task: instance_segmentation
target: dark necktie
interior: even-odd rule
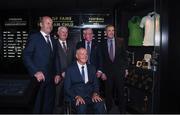
[[[52,52],[52,48],[49,38],[50,40],[50,36],[48,35],[44,36],[47,38],[47,43],[49,47],[51,50]]]
[[[67,48],[65,44],[65,42],[62,42],[63,46],[63,49],[66,54]]]
[[[113,40],[110,40],[110,45],[109,52],[109,56],[112,62],[113,62],[114,58],[113,51]]]
[[[85,81],[85,77],[84,66],[82,66],[81,69],[81,73],[83,80],[84,81]]]
[[[88,64],[90,64],[90,55],[91,51],[90,46],[90,42],[87,42],[87,47],[88,59]]]

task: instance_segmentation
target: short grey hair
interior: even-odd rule
[[[59,31],[63,29],[66,29],[68,32],[68,28],[65,26],[59,26],[58,28],[58,32]]]

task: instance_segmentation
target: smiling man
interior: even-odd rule
[[[55,61],[56,42],[54,38],[51,36],[50,35],[51,32],[53,27],[52,25],[53,23],[52,19],[48,16],[43,16],[40,20],[40,32],[35,33],[30,35],[27,42],[26,46],[23,52],[23,57],[24,63],[28,71],[33,78],[35,78],[39,87],[39,89],[37,95],[34,109],[34,113],[52,113],[53,108],[54,104],[55,87],[54,86],[55,69],[55,64],[54,59]]]
[[[99,95],[99,87],[96,75],[96,70],[94,66],[90,64],[87,64],[88,57],[87,50],[84,48],[80,48],[76,51],[76,55],[77,61],[67,69],[65,78],[64,82],[65,94],[66,96],[70,97],[71,100],[74,106],[76,107],[77,113],[86,113],[86,109],[88,105],[93,106],[95,114],[96,113],[105,113],[104,105],[104,101],[103,100]]]

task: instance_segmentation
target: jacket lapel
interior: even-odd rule
[[[81,72],[78,67],[78,66],[76,61],[75,72],[76,73],[78,73],[77,77],[78,75],[80,79],[83,83],[83,79],[81,73]]]
[[[82,47],[86,48],[85,43],[85,39],[82,43]]]
[[[39,34],[41,38],[41,39],[45,45],[46,43],[47,47],[48,45],[45,39],[41,33],[39,31]]]
[[[42,42],[46,47],[49,51],[52,51],[48,45],[43,35],[39,32],[40,38]],[[52,40],[50,41],[52,42]],[[51,37],[51,39],[52,39],[52,38]],[[53,44],[54,43],[52,43],[52,44]]]
[[[61,44],[58,39],[58,45],[60,49],[60,55],[62,52],[65,56],[66,54],[63,49]]]
[[[111,61],[111,59],[109,57],[108,45],[108,41],[107,39],[104,45],[105,53],[106,56],[104,57],[108,58],[109,61]]]
[[[90,74],[91,72],[91,68],[90,70],[89,64],[87,64],[87,68],[88,76],[88,82],[92,81],[91,80],[91,76]]]

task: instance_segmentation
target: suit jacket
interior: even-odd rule
[[[55,61],[56,44],[55,39],[51,37],[52,44],[53,48],[53,51],[51,50],[43,36],[40,32],[36,32],[38,33],[31,34],[28,39],[27,42],[26,46],[23,52],[23,57],[24,63],[29,72],[31,76],[34,76],[35,73],[39,71],[42,71],[45,76],[46,81],[48,81],[52,79],[52,76],[56,75],[54,70],[55,64],[54,59]]]
[[[74,99],[76,95],[83,97],[83,98],[87,97],[91,97],[94,92],[99,93],[99,87],[98,80],[96,76],[96,71],[94,66],[90,64],[87,64],[88,73],[88,77],[89,81],[85,84],[81,75],[80,71],[78,67],[77,62],[74,63],[67,69],[65,78],[64,83],[65,96],[67,96],[71,98],[72,99]]]
[[[128,60],[126,51],[124,46],[124,42],[122,38],[115,38],[115,55],[113,63],[109,57],[108,48],[108,44],[106,38],[102,43],[102,51],[103,63],[103,67],[105,74],[106,72],[107,77],[116,76],[124,76],[125,72],[125,69],[129,68],[128,67]]]
[[[101,49],[100,45],[94,40],[92,40],[91,49],[90,59],[90,63],[94,65],[96,67],[96,71],[97,70],[103,71],[102,65],[103,67],[103,61],[102,63],[103,59],[102,61]],[[81,47],[85,48],[85,41],[84,40],[79,42],[78,42],[76,46],[76,50],[77,49]]]
[[[67,52],[65,53],[58,39],[57,41],[57,47],[56,62],[56,74],[61,75],[62,72],[65,72],[66,68],[74,61],[75,57],[75,47],[72,41],[68,40],[67,41]]]

